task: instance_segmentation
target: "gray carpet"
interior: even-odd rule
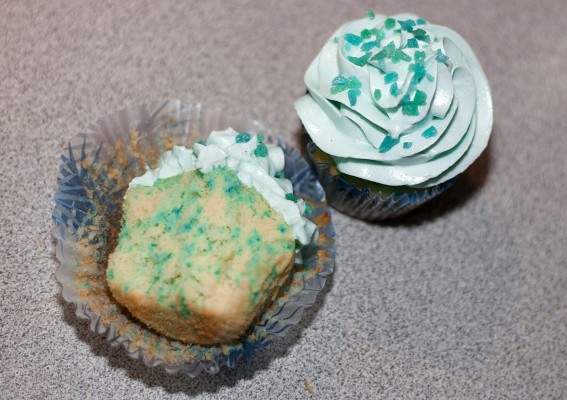
[[[564,76],[567,62],[566,2],[562,0],[464,0],[348,1],[326,0],[246,1],[156,2],[58,1],[44,2],[0,1],[0,259],[0,397],[5,399],[160,398],[355,398],[567,398],[567,177],[567,81]],[[50,218],[60,148],[89,122],[123,108],[156,99],[212,97],[249,105],[275,133],[298,145],[300,127],[292,101],[304,92],[303,71],[338,24],[364,15],[370,7],[385,14],[411,10],[436,23],[447,25],[459,31],[476,51],[494,90],[495,123],[490,147],[450,192],[404,219],[383,225],[368,224],[334,213],[337,235],[337,268],[325,294],[291,333],[254,359],[217,375],[193,379],[169,376],[126,357],[120,348],[111,348],[74,315],[74,308],[63,302],[53,274],[56,268]]]

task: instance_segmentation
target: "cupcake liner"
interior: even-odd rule
[[[413,210],[422,204],[436,197],[454,185],[457,177],[432,187],[420,189],[387,187],[371,182],[356,178],[348,178],[339,172],[330,156],[318,149],[314,142],[308,142],[307,147],[307,158],[325,191],[329,204],[338,210],[353,217],[368,221],[378,221],[401,216]]]
[[[224,129],[231,126],[237,131],[259,133],[269,136],[265,127],[253,119],[250,114],[216,102],[209,105],[197,102],[186,103],[174,99],[126,109],[101,119],[73,138],[62,155],[52,217],[54,221],[53,236],[57,239],[56,254],[60,262],[55,276],[62,286],[62,294],[66,301],[75,304],[77,316],[88,320],[91,330],[105,336],[111,346],[122,345],[131,358],[140,358],[148,366],[161,366],[169,373],[182,373],[193,378],[203,371],[217,373],[222,365],[234,367],[239,359],[252,357],[259,349],[268,347],[275,337],[282,336],[294,325],[300,321],[302,311],[312,305],[334,266],[334,229],[324,192],[305,160],[292,148],[282,143],[286,160],[285,176],[292,181],[295,195],[310,201],[314,209],[310,217],[317,225],[320,233],[317,242],[302,249],[303,262],[294,266],[287,284],[279,290],[276,298],[238,343],[210,346],[186,344],[159,335],[134,318],[110,296],[105,277],[108,256],[115,245],[120,227],[123,197],[131,179],[144,173],[146,166],[155,167],[159,156],[176,145],[191,146],[197,140],[206,138],[210,131]]]

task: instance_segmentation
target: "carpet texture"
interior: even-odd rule
[[[14,399],[134,398],[138,399],[217,398],[285,399],[410,398],[567,398],[567,155],[567,81],[564,76],[567,61],[566,2],[562,0],[464,0],[348,1],[328,0],[200,1],[51,1],[2,1],[0,16],[0,287],[0,398]],[[371,225],[334,212],[337,241],[336,271],[326,290],[298,327],[252,360],[216,375],[190,379],[166,374],[127,357],[120,348],[111,348],[74,315],[74,308],[63,301],[53,274],[57,266],[50,231],[58,158],[63,145],[91,121],[123,108],[151,100],[211,98],[248,105],[277,134],[299,147],[301,130],[292,102],[305,92],[303,73],[324,42],[341,23],[364,16],[369,8],[386,15],[409,10],[431,21],[457,30],[474,48],[492,86],[495,115],[493,135],[488,149],[455,187],[430,204],[395,222]]]

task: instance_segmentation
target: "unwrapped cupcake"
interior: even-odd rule
[[[239,360],[251,358],[300,321],[303,310],[312,305],[334,267],[334,229],[323,191],[311,169],[299,153],[281,142],[272,143],[266,128],[238,107],[213,100],[205,103],[170,100],[149,103],[129,108],[102,118],[71,139],[61,157],[53,217],[57,259],[61,261],[56,273],[64,299],[76,305],[76,315],[87,320],[92,331],[104,336],[110,345],[121,345],[131,358],[140,358],[148,366],[161,366],[168,372],[194,377],[203,372],[216,373],[224,366],[235,367]]]
[[[305,200],[294,197],[292,182],[283,177],[285,158],[283,148],[273,144],[265,144],[263,135],[236,132],[230,128],[224,131],[213,131],[206,142],[195,143],[192,149],[177,145],[161,156],[158,167],[131,181],[125,197],[122,227],[116,249],[110,256],[106,273],[109,287],[115,298],[137,318],[161,334],[183,342],[206,345],[232,343],[241,337],[266,306],[271,304],[279,289],[288,278],[295,261],[300,264],[302,247],[313,245],[317,239],[317,226],[304,216],[311,214],[311,206]]]
[[[335,208],[361,219],[379,220],[404,214],[452,186],[456,177],[474,162],[487,146],[492,127],[492,104],[489,86],[485,75],[471,48],[461,36],[449,28],[431,24],[422,18],[407,13],[386,17],[370,12],[367,18],[345,24],[334,33],[308,68],[304,79],[309,92],[295,102],[296,111],[313,142],[308,144],[308,154],[331,203]]]

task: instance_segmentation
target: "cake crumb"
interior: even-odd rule
[[[314,390],[310,383],[306,380],[304,380],[304,386],[305,390],[312,394],[313,392],[314,394]]]

